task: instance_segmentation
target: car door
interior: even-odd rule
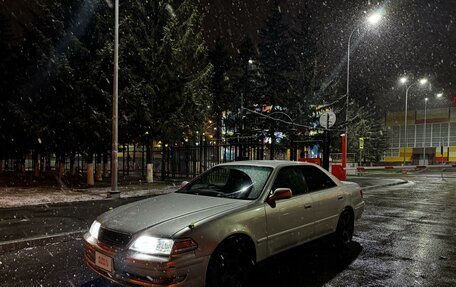
[[[303,238],[313,237],[312,216],[311,212],[312,206],[312,199],[307,190],[302,173],[298,167],[285,167],[280,169],[274,181],[272,191],[278,188],[290,188],[292,191],[292,197],[288,199],[277,200],[274,207],[265,202],[265,210],[267,218],[268,232],[268,250],[270,255],[277,253],[283,250],[299,244],[303,242]]]
[[[311,196],[313,201],[313,210],[315,218],[314,230],[316,238],[333,232],[334,232],[338,222],[339,214],[343,207],[343,194],[340,188],[324,171],[314,166],[302,166],[301,170],[303,174]]]

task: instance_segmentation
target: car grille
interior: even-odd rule
[[[98,237],[98,241],[99,241],[109,246],[116,247],[123,247],[130,241],[131,237],[131,235],[127,233],[117,232],[119,231],[114,231],[101,227],[99,233]]]

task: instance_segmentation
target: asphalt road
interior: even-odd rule
[[[87,230],[95,218],[102,213],[123,204],[139,200],[146,197],[129,198],[115,199],[107,201],[91,201],[41,205],[16,208],[0,208],[0,243],[7,241],[18,240],[26,238],[32,238],[36,236],[49,236],[82,230]]]
[[[260,263],[252,276],[252,285],[257,286],[456,286],[456,180],[443,181],[439,178],[428,178],[422,177],[408,177],[411,183],[365,191],[365,197],[367,208],[362,219],[356,225],[354,241],[346,253],[342,254],[333,248],[329,240],[323,239],[285,253]],[[116,286],[101,279],[90,271],[82,261],[82,242],[80,238],[0,254],[0,286]],[[88,203],[88,207],[76,207],[74,212],[81,220],[69,216],[68,224],[78,228],[88,224],[85,218],[108,206],[102,207]],[[56,225],[64,226],[66,221]],[[55,222],[48,225],[54,226]]]

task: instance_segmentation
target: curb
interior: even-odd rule
[[[409,181],[405,180],[403,180],[400,182],[391,183],[387,184],[377,185],[364,187],[364,189],[362,186],[362,190],[371,190],[379,188],[393,186],[409,183]]]
[[[54,243],[67,241],[82,236],[88,230],[79,230],[75,231],[44,236],[39,236],[35,237],[9,241],[0,242],[0,255],[9,252],[15,251],[26,248],[46,245],[46,244],[50,243]]]

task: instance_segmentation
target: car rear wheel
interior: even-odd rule
[[[352,214],[349,210],[344,210],[341,214],[338,223],[335,236],[336,241],[337,245],[344,247],[351,243],[354,231],[354,220]]]
[[[206,281],[206,287],[238,287],[247,286],[247,280],[252,271],[254,264],[252,253],[246,241],[241,238],[230,238],[217,248],[211,256],[207,272]]]

